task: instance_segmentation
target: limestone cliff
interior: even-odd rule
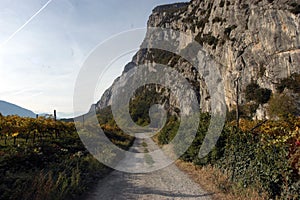
[[[274,93],[278,92],[278,84],[280,84],[281,80],[295,74],[300,74],[300,27],[299,23],[300,19],[300,0],[293,0],[223,0],[193,0],[188,3],[182,3],[169,5],[159,6],[153,10],[148,22],[148,27],[156,27],[169,28],[181,31],[191,36],[190,40],[182,41],[178,48],[185,48],[194,39],[201,44],[206,51],[212,56],[218,65],[224,81],[226,103],[229,110],[234,110],[236,103],[236,89],[235,80],[240,76],[240,104],[244,105],[248,103],[245,92],[248,85],[252,83],[257,83],[259,87],[269,89]],[[199,96],[198,98],[202,111],[210,111],[210,96],[203,81],[203,74],[199,74],[194,70],[193,66],[184,59],[170,53],[157,51],[150,49],[141,49],[134,57],[131,63],[126,66],[123,75],[127,73],[131,68],[144,63],[155,62],[166,64],[174,68],[178,71],[193,85]],[[111,94],[118,88],[119,77],[114,83],[104,94],[101,99],[97,104],[97,108],[103,108],[111,104]],[[263,102],[256,110],[256,116],[260,118],[266,117],[264,108],[268,105]],[[168,104],[176,108],[176,100],[170,99]],[[294,97],[299,99],[299,95],[295,93]],[[168,96],[168,92],[163,95]]]

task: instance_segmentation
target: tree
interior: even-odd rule
[[[297,112],[297,108],[295,100],[290,96],[287,94],[273,94],[269,102],[268,113],[271,118],[275,118],[279,117],[279,118],[283,119],[287,118],[289,114],[295,115]]]
[[[259,104],[264,104],[268,102],[271,96],[272,92],[272,91],[266,88],[260,88],[260,86],[256,83],[252,83],[248,85],[247,85],[245,93],[247,102],[248,101],[254,101]]]

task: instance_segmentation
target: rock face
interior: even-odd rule
[[[236,101],[236,79],[240,78],[239,84],[240,88],[240,96],[239,100],[241,105],[249,103],[246,98],[245,91],[247,86],[251,83],[256,83],[262,88],[266,88],[275,93],[277,92],[276,87],[281,80],[295,73],[300,73],[300,27],[299,23],[300,19],[300,0],[261,0],[193,0],[188,3],[182,3],[169,5],[159,6],[153,10],[148,22],[148,27],[158,27],[174,29],[185,33],[191,36],[190,38],[180,42],[179,49],[185,48],[194,39],[202,45],[205,50],[217,63],[224,82],[226,104],[229,110],[235,109]],[[198,100],[200,104],[200,108],[205,112],[210,111],[211,100],[203,79],[204,75],[196,72],[192,65],[184,59],[176,55],[169,53],[151,49],[141,49],[134,57],[131,63],[126,66],[123,75],[135,66],[147,63],[155,62],[168,65],[172,67],[182,74],[193,86],[198,95]],[[97,104],[98,110],[111,104],[111,96],[117,89],[121,79],[117,78],[114,83],[104,94],[101,99]],[[264,110],[268,105],[259,105],[257,117],[262,118],[266,117],[266,113]],[[170,99],[168,103],[172,107],[177,107],[177,102]],[[167,92],[163,95],[168,96]]]

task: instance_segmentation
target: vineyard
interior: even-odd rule
[[[89,130],[95,129],[94,125],[86,118],[83,130],[77,133],[74,123],[61,121],[50,118],[40,117],[36,119],[13,116],[0,116],[0,199],[68,199],[81,198],[83,193],[90,189],[93,183],[108,174],[111,170],[96,160],[86,149],[79,138],[80,134],[86,135],[90,134]],[[280,199],[299,199],[300,183],[300,117],[290,116],[284,119],[276,120],[255,121],[247,119],[241,119],[237,128],[235,121],[228,121],[225,126],[216,146],[208,156],[200,159],[198,153],[210,122],[210,115],[204,112],[200,117],[200,122],[196,137],[185,154],[181,156],[181,160],[203,167],[211,166],[220,170],[229,176],[227,182],[219,183],[219,187],[225,192],[230,191],[233,186],[238,187],[235,192],[242,191],[246,188],[254,188],[259,195],[269,198]],[[118,127],[112,117],[111,109],[107,108],[98,113],[99,122],[106,136],[116,145],[126,150],[133,144],[134,138],[123,133]],[[180,122],[176,117],[170,116],[166,125],[155,138],[161,145],[166,144],[175,137]],[[105,158],[113,160],[120,159],[114,152],[109,151]],[[100,140],[96,145],[103,145]]]
[[[240,193],[244,191],[248,188],[254,188],[261,197],[266,194],[265,198],[280,199],[300,199],[300,118],[292,116],[281,120],[256,121],[244,119],[240,120],[239,128],[236,127],[236,122],[227,122],[219,139],[216,146],[208,156],[200,159],[198,153],[208,128],[210,120],[209,114],[202,114],[197,135],[192,144],[185,154],[181,156],[181,160],[192,163],[203,168],[211,166],[219,170],[228,175],[228,179],[224,182],[218,183],[219,189],[224,192],[233,191],[236,193]],[[179,121],[174,118],[170,118],[167,125],[164,127],[157,137],[160,144],[165,144],[172,140],[178,129]],[[232,188],[234,184],[238,188]]]
[[[0,136],[1,143],[0,144],[5,145],[9,144],[12,140],[14,145],[26,143],[26,144],[31,143],[33,144],[38,141],[41,142],[47,139],[52,139],[61,137],[65,137],[74,133],[76,129],[75,128],[74,123],[58,121],[52,118],[38,117],[37,119],[29,118],[23,118],[14,115],[5,117],[0,114],[0,131],[1,135]]]
[[[88,190],[100,179],[108,174],[112,170],[96,160],[86,149],[82,143],[76,130],[74,123],[61,121],[50,118],[40,117],[36,119],[30,118],[23,118],[16,116],[0,116],[0,199],[70,199],[79,198]],[[108,126],[109,129],[108,134],[116,145],[127,148],[132,144],[133,138],[124,136],[119,132]],[[112,152],[106,156],[112,159],[116,159],[116,155]],[[112,131],[116,132],[116,134],[110,132]]]

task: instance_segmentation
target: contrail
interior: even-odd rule
[[[20,27],[12,34],[0,45],[0,47],[4,46],[6,44],[19,32],[29,23],[42,11],[48,6],[48,4],[52,2],[54,0],[47,0],[49,1],[45,3],[47,4],[45,4],[32,16]]]

